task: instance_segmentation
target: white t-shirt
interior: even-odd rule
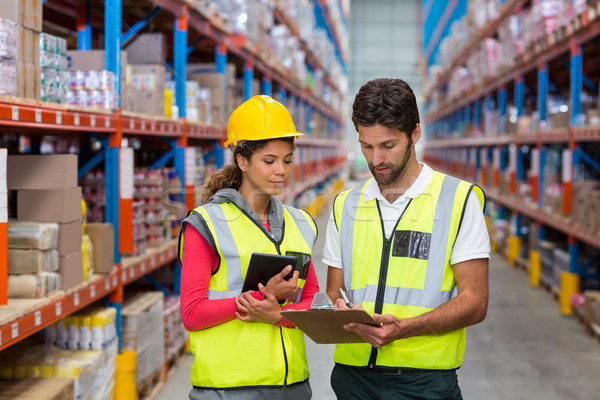
[[[461,225],[451,253],[451,265],[470,260],[490,257],[490,240],[479,200],[476,194],[472,190],[469,196]],[[410,199],[415,198],[422,194],[432,179],[434,170],[422,162],[423,169],[407,191],[390,204],[381,193],[379,186],[373,178],[368,182],[364,194],[364,201],[375,199],[379,202],[386,238],[390,237],[398,219],[400,218]],[[333,267],[342,268],[341,253],[338,230],[334,220],[332,209],[327,227],[322,262]]]

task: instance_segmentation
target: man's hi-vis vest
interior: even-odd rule
[[[362,306],[368,313],[391,314],[401,318],[412,318],[438,307],[457,295],[458,289],[450,263],[451,251],[458,232],[466,202],[471,190],[475,190],[484,208],[485,196],[480,187],[434,171],[433,178],[424,193],[410,201],[397,223],[390,240],[385,238],[377,199],[364,202],[364,192],[367,185],[349,190],[338,195],[334,203],[334,214],[340,240],[344,281],[351,302]],[[454,369],[461,365],[465,353],[465,328],[444,334],[414,337],[394,341],[378,349],[366,344],[337,344],[333,360],[337,363],[353,366],[382,366],[427,369]]]
[[[295,328],[282,327],[260,322],[243,322],[236,318],[225,323],[190,333],[191,349],[195,357],[191,372],[191,381],[194,386],[206,388],[234,388],[260,386],[277,386],[304,381],[309,377],[303,332]],[[202,217],[212,237],[219,259],[219,268],[211,277],[208,294],[209,299],[226,299],[241,294],[251,255],[255,252],[277,254],[285,254],[287,250],[310,254],[316,239],[317,230],[312,217],[304,211],[283,206],[284,232],[281,242],[276,242],[265,229],[250,219],[232,202],[218,204],[207,204],[193,210]],[[299,279],[298,285],[300,292],[306,281]],[[183,237],[181,241],[180,252],[183,248]]]

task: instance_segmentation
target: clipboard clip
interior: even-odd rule
[[[333,304],[327,293],[323,292],[319,292],[315,294],[311,305],[311,309],[333,309]]]

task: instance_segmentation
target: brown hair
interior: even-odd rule
[[[237,163],[237,155],[239,154],[251,163],[251,158],[253,154],[263,148],[272,140],[282,140],[293,144],[294,137],[289,138],[272,139],[253,141],[245,141],[238,145],[234,150],[232,163],[224,167],[211,176],[207,183],[203,185],[200,191],[200,195],[203,203],[205,203],[218,191],[222,189],[230,188],[238,190],[242,182],[242,172]]]
[[[401,79],[379,78],[368,82],[360,88],[358,93],[355,98],[353,105],[352,120],[356,129],[358,125],[369,127],[380,125],[390,128],[398,129],[410,136],[416,128],[416,124],[419,123],[419,114],[415,96],[409,85]]]

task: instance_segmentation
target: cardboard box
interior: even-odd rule
[[[585,310],[584,314],[586,323],[589,324],[594,323],[600,326],[600,291],[593,291],[584,291],[585,304],[584,306]]]
[[[81,187],[74,187],[76,188],[61,189],[23,190],[19,190],[17,196],[17,219],[24,220],[42,222],[50,222],[67,223],[81,220]]]
[[[35,81],[36,74],[36,70],[35,65],[29,63],[25,63],[25,97],[31,99],[36,99],[36,79]]]
[[[89,50],[85,51],[71,50],[67,50],[67,67],[69,71],[81,70],[82,71],[91,71],[89,70],[98,71],[105,70],[105,60],[106,56],[104,50]],[[128,59],[127,52],[121,50],[121,81],[124,82],[127,74]]]
[[[59,379],[55,378],[42,379],[38,378],[11,379],[3,378],[0,381],[0,400],[16,399],[27,400],[74,400],[74,380],[70,378]]]
[[[77,186],[77,168],[78,159],[77,155],[69,154],[55,155],[9,155],[7,160],[8,186],[8,190],[41,189],[72,188]]]
[[[82,224],[80,219],[69,223],[63,223],[59,224],[58,247],[59,255],[63,256],[66,255],[81,251],[82,247]]]
[[[125,48],[128,56],[128,62],[131,64],[166,64],[166,51],[167,53],[166,36],[162,33],[142,33]]]
[[[3,0],[0,9],[0,18],[8,19],[13,21],[19,25],[21,25],[23,21],[23,14],[25,11],[25,1],[21,0]]]
[[[200,64],[187,64],[187,80],[197,80],[191,77],[196,76],[203,75],[211,73],[216,73],[216,65],[213,63],[204,63]],[[225,71],[225,78],[227,87],[235,87],[236,83],[236,65],[232,63],[227,63]],[[207,87],[213,87],[211,86],[204,86]]]
[[[16,62],[17,74],[17,96],[23,98],[26,96],[26,80],[25,63],[21,62],[22,61],[18,61]]]
[[[62,280],[61,290],[67,290],[83,282],[83,256],[81,250],[79,252],[64,256],[59,256],[59,270]]]
[[[25,5],[25,11],[22,18],[23,18],[22,23],[28,28],[38,32],[42,32],[43,10],[43,0],[21,0]]]
[[[153,115],[162,116],[164,115],[165,69],[164,65],[131,65],[135,108],[136,112]]]
[[[100,274],[109,274],[112,270],[114,266],[114,234],[113,225],[109,223],[88,223],[86,226],[86,232],[92,241],[93,247],[94,272]]]

